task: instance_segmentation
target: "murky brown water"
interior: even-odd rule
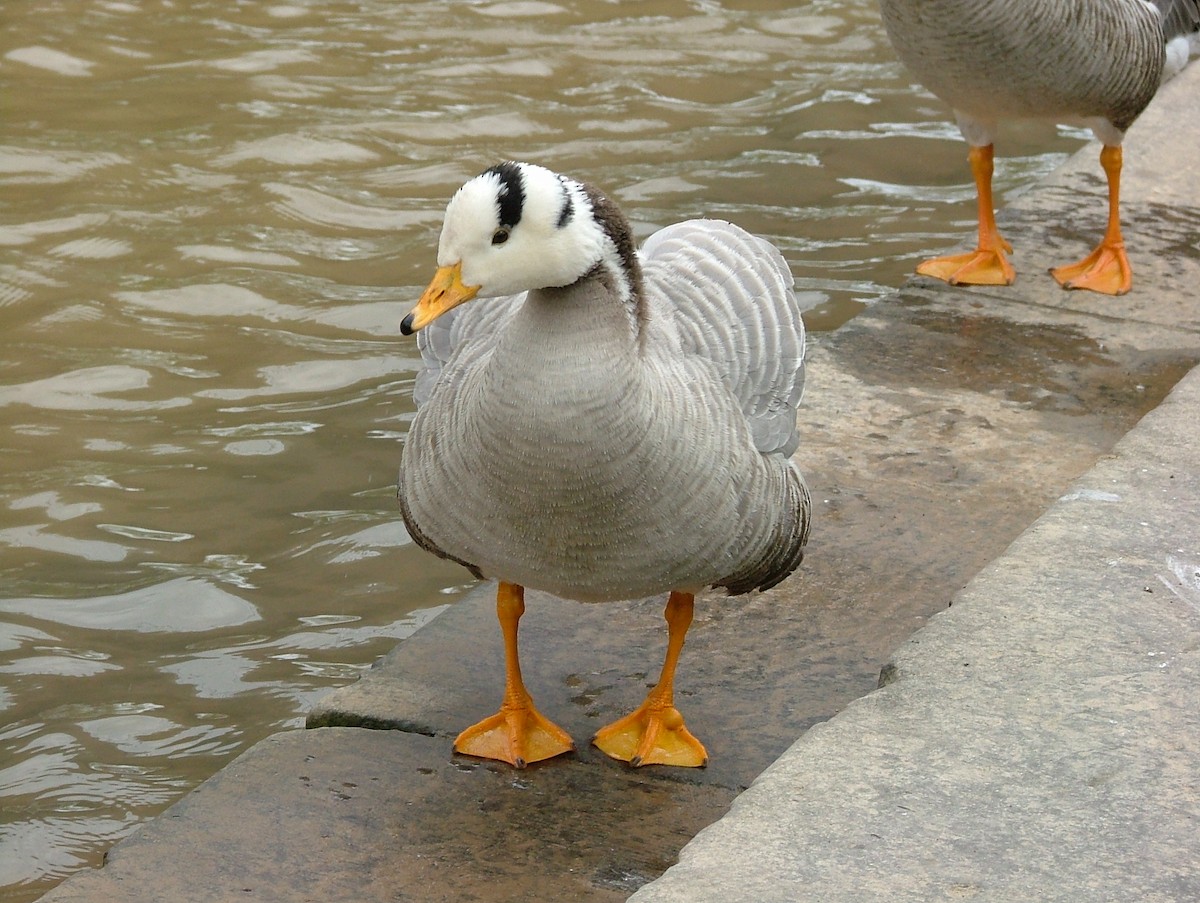
[[[528,158],[605,186],[644,233],[690,215],[724,216],[777,241],[793,266],[814,330],[833,329],[899,282],[922,252],[955,243],[972,223],[963,147],[940,105],[913,88],[886,45],[873,1],[767,2],[564,0],[553,2],[168,3],[163,0],[7,0],[0,14],[0,879],[0,900],[32,900],[268,733],[298,724],[314,696],[345,682],[464,589],[466,573],[413,549],[394,510],[394,475],[411,406],[414,346],[397,335],[398,321],[431,271],[443,203],[462,180],[503,157]],[[1017,189],[1056,165],[1079,142],[1034,128],[1010,135],[997,175],[1000,192]]]

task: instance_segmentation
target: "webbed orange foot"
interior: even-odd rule
[[[1065,289],[1084,289],[1112,295],[1123,295],[1132,288],[1132,271],[1126,255],[1120,225],[1119,209],[1120,177],[1122,166],[1122,151],[1120,146],[1106,146],[1101,149],[1100,160],[1108,180],[1109,198],[1108,222],[1103,239],[1093,252],[1078,263],[1053,269],[1051,274]]]
[[[1011,246],[1004,242],[1001,247],[992,249],[981,247],[969,253],[934,258],[923,262],[915,269],[918,274],[934,277],[955,285],[1011,285],[1015,279],[1015,271],[1005,256],[1005,251],[1011,251]]]
[[[995,221],[992,188],[993,164],[993,148],[990,144],[985,146],[971,146],[968,156],[977,192],[978,238],[976,249],[972,252],[935,258],[923,262],[916,268],[918,274],[934,277],[955,285],[1011,285],[1015,280],[1015,271],[1005,255],[1012,253],[1012,245],[1000,235]]]
[[[690,767],[703,767],[707,762],[707,753],[703,744],[687,730],[682,716],[674,706],[649,698],[637,710],[598,731],[593,740],[594,744],[612,758],[628,762],[634,766],[657,764]]]
[[[1103,242],[1089,255],[1077,263],[1052,269],[1051,273],[1063,288],[1089,290],[1112,295],[1123,295],[1132,288],[1132,270],[1126,255],[1123,242],[1115,243]]]
[[[592,742],[609,756],[634,765],[660,764],[701,768],[708,761],[705,747],[685,728],[683,717],[674,706],[674,677],[687,631],[693,618],[694,596],[687,592],[673,591],[668,600],[665,612],[668,628],[667,652],[659,681],[633,713],[599,730]]]
[[[463,754],[506,762],[518,768],[574,750],[574,742],[565,731],[539,713],[528,700],[523,704],[511,704],[506,700],[500,711],[467,728],[459,734],[454,743],[455,751]]]
[[[506,679],[503,700],[499,712],[462,731],[454,742],[454,750],[467,755],[507,762],[517,768],[572,751],[575,745],[568,734],[537,711],[523,682],[519,659],[518,638],[519,622],[525,610],[523,586],[500,581],[497,588],[497,614],[504,640]]]

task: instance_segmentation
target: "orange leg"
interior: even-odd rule
[[[594,744],[608,755],[636,766],[655,764],[697,767],[704,766],[708,759],[704,746],[685,727],[683,717],[674,706],[673,697],[674,676],[687,632],[693,618],[694,597],[691,593],[671,592],[665,612],[669,633],[667,652],[659,682],[648,694],[641,706],[629,715],[599,730],[593,740]]]
[[[1052,274],[1064,289],[1085,289],[1113,295],[1125,294],[1132,288],[1132,271],[1124,249],[1119,212],[1120,176],[1123,157],[1121,146],[1105,146],[1101,150],[1100,159],[1108,181],[1109,207],[1107,227],[1103,239],[1093,252],[1077,263],[1050,270]]]
[[[506,684],[504,698],[499,712],[464,730],[454,742],[455,751],[473,756],[504,761],[518,768],[574,750],[574,744],[568,734],[537,711],[523,683],[518,656],[518,626],[525,609],[523,586],[501,582],[497,594],[497,612],[504,638],[506,661]]]
[[[977,190],[978,212],[978,248],[973,252],[930,259],[917,266],[917,273],[938,278],[953,284],[1010,285],[1015,279],[1015,272],[1005,255],[1012,252],[1011,245],[1000,235],[995,221],[992,188],[993,162],[993,145],[970,147],[969,160]]]

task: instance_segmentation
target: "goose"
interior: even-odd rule
[[[1038,118],[1088,125],[1103,146],[1099,158],[1108,182],[1108,216],[1105,234],[1095,250],[1077,262],[1050,270],[1061,287],[1121,295],[1132,288],[1132,275],[1120,227],[1119,203],[1124,133],[1150,102],[1164,77],[1184,66],[1200,25],[1200,0],[884,0],[880,0],[884,26],[899,57],[925,87],[951,107],[969,150],[968,157],[976,187],[978,207],[978,246],[973,252],[934,258],[919,265],[916,272],[957,284],[1009,285],[1016,275],[1006,256],[1013,249],[996,228],[992,195],[993,147],[999,121],[1009,118]]]
[[[636,711],[597,732],[592,741],[607,755],[634,765],[705,766],[708,754],[674,705],[674,677],[698,591],[715,585],[735,595],[776,585],[800,565],[808,535],[811,503],[803,478],[790,458],[798,443],[796,416],[804,381],[804,331],[788,266],[776,247],[725,221],[693,220],[665,227],[636,251],[629,224],[615,204],[594,187],[533,164],[510,161],[491,167],[459,188],[447,206],[432,280],[400,327],[405,336],[416,332],[424,367],[413,388],[418,408],[403,449],[397,497],[405,524],[416,545],[498,583],[495,603],[505,647],[505,687],[500,711],[458,734],[455,751],[520,767],[574,750],[572,737],[537,710],[522,680],[517,636],[526,586],[585,603],[635,599],[666,593],[667,650],[659,680]]]

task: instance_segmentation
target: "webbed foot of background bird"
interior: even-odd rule
[[[531,705],[516,707],[506,705],[496,714],[484,719],[461,732],[454,743],[455,751],[467,755],[506,762],[518,768],[562,754],[573,751],[575,747],[571,737],[562,729],[544,717]]]
[[[1015,279],[1015,270],[1005,257],[1005,250],[1011,251],[1011,247],[1004,241],[1002,249],[979,248],[973,252],[930,259],[918,265],[916,273],[940,279],[954,285],[962,284],[973,285],[1011,285]]]
[[[673,705],[656,705],[652,699],[648,699],[639,708],[629,715],[599,730],[593,739],[593,744],[611,757],[637,766],[655,764],[689,767],[703,767],[707,762],[707,753],[704,746],[687,730],[682,716]]]
[[[1063,288],[1089,290],[1112,295],[1123,295],[1132,288],[1132,270],[1125,252],[1123,243],[1104,243],[1100,245],[1090,254],[1078,263],[1051,269],[1051,273]]]

